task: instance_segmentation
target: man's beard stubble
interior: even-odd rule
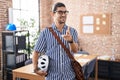
[[[65,22],[59,22],[59,24],[65,24]]]
[[[66,20],[67,19],[64,17],[60,17],[65,19],[64,21],[60,20],[59,23],[60,24],[65,24]]]

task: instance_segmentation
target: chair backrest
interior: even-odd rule
[[[90,75],[93,71],[95,67],[96,59],[92,60],[86,67],[85,73],[85,77],[87,80],[90,76]]]
[[[29,59],[25,61],[25,65],[31,64],[32,63],[32,59]]]

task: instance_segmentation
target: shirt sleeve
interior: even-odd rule
[[[77,31],[73,28],[72,29],[72,34],[71,34],[74,42],[77,43],[79,43],[78,39],[78,35]]]
[[[34,48],[34,50],[40,52],[41,53],[45,53],[46,51],[46,40],[44,35],[44,31],[42,31],[39,36]]]

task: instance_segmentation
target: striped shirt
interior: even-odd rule
[[[45,28],[40,34],[37,42],[34,48],[34,50],[39,52],[42,53],[43,53],[49,56],[50,58],[49,66],[48,70],[48,74],[46,78],[46,80],[75,80],[75,75],[71,65],[70,59],[69,58],[62,47],[61,46],[57,41],[50,31],[49,30],[48,28]],[[63,27],[62,32],[58,31],[55,25],[56,24],[52,24],[52,27],[54,31],[55,31],[62,41],[66,46],[67,48],[71,48],[69,46],[69,44],[66,40],[62,39],[64,38],[61,36],[66,34],[66,29],[67,31],[68,26],[66,25]],[[72,35],[74,42],[78,43],[78,36],[77,32],[74,28],[70,28],[70,34]],[[73,54],[72,50],[71,53],[72,54]]]

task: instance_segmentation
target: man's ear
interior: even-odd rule
[[[54,14],[51,10],[50,15],[53,16],[54,16]]]

